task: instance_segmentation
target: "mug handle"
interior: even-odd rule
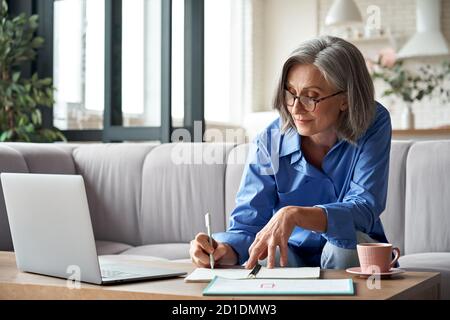
[[[394,252],[394,258],[390,264],[390,268],[394,267],[394,266],[399,258],[400,256],[400,252],[399,248],[395,247],[391,250]]]

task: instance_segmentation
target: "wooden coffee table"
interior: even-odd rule
[[[0,299],[259,299],[263,300],[268,299],[372,299],[380,300],[385,299],[439,299],[440,285],[440,274],[433,272],[406,272],[389,279],[381,279],[381,289],[368,289],[367,280],[349,274],[342,270],[321,270],[321,278],[328,279],[353,278],[355,289],[355,296],[260,296],[206,297],[202,296],[202,292],[207,283],[187,283],[181,278],[153,281],[138,282],[130,284],[124,284],[109,286],[101,286],[82,283],[79,289],[69,289],[66,280],[52,277],[20,272],[16,266],[14,253],[8,252],[0,252]],[[153,267],[159,267],[192,272],[195,267],[190,263],[173,262],[165,260],[143,260],[131,255],[126,263],[130,263]],[[124,263],[126,256],[118,256],[119,262]],[[111,262],[116,258],[110,256]]]

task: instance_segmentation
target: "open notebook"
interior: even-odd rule
[[[259,279],[318,279],[320,276],[320,269],[319,267],[283,268],[272,268],[272,269],[261,267],[254,278]],[[216,276],[223,278],[236,280],[243,279],[247,279],[251,278],[250,274],[251,270],[241,268],[221,269],[197,268],[185,278],[185,282],[210,282]]]

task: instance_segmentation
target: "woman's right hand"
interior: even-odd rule
[[[232,247],[224,243],[218,242],[213,239],[213,248],[209,243],[209,238],[207,234],[203,233],[198,233],[195,238],[190,244],[190,255],[193,263],[200,267],[206,268],[210,268],[210,261],[209,254],[213,253],[215,264],[226,265],[233,265],[237,264],[238,260],[237,254]]]

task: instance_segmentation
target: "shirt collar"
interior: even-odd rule
[[[280,157],[286,156],[295,152],[301,151],[300,150],[300,135],[297,131],[292,128],[289,128],[282,136],[282,140],[280,150]]]
[[[292,156],[291,163],[292,163],[300,159],[302,155],[301,148],[301,135],[297,131],[290,127],[282,136],[280,151],[280,157],[286,156],[291,154],[296,153],[296,154]],[[340,145],[346,141],[342,139],[338,138],[336,142],[330,150],[329,152],[336,148]]]

